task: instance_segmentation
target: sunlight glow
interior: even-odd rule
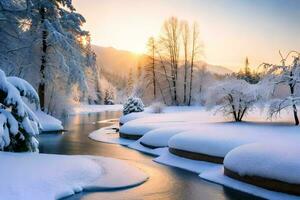
[[[264,62],[271,62],[278,63],[280,60],[278,53],[279,49],[285,52],[298,49],[300,44],[300,29],[296,21],[299,12],[287,12],[290,14],[274,16],[273,12],[284,12],[283,8],[272,1],[231,1],[222,0],[218,1],[198,0],[191,0],[181,1],[167,0],[163,1],[157,0],[148,1],[144,0],[125,0],[121,1],[97,0],[78,0],[74,0],[74,4],[78,11],[85,16],[87,22],[84,28],[91,32],[92,39],[91,43],[101,46],[109,47],[110,46],[119,49],[132,51],[139,54],[145,53],[146,44],[149,37],[158,35],[164,20],[171,16],[175,16],[183,20],[191,22],[195,21],[199,22],[201,35],[205,46],[205,59],[209,64],[221,65],[236,71],[243,65],[245,57],[248,56],[250,61],[250,67],[255,67]],[[291,9],[296,5],[286,8]],[[285,37],[288,33],[289,37]]]

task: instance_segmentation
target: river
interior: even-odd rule
[[[79,155],[94,155],[110,157],[124,160],[146,172],[149,176],[149,180],[139,186],[123,190],[118,190],[103,192],[82,192],[65,199],[72,200],[78,199],[85,200],[100,200],[98,199],[113,200],[125,199],[134,200],[210,200],[257,199],[258,198],[215,184],[201,180],[196,174],[183,170],[159,164],[152,161],[153,157],[119,145],[113,144],[108,144],[94,141],[88,138],[88,134],[97,129],[107,126],[112,124],[103,122],[103,120],[110,119],[115,119],[120,116],[121,112],[104,112],[98,113],[79,115],[75,115],[64,119],[63,122],[65,127],[68,131],[60,134],[54,133],[41,134],[39,138],[40,142],[40,153]]]

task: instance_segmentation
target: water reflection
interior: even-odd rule
[[[202,199],[206,200],[245,199],[255,199],[254,197],[236,192],[226,190],[221,186],[201,180],[197,175],[186,171],[158,164],[152,161],[152,157],[119,145],[96,142],[88,138],[88,134],[93,131],[112,124],[107,119],[117,119],[122,114],[119,112],[105,112],[103,113],[98,113],[72,116],[64,119],[63,122],[68,131],[63,134],[44,134],[40,135],[40,151],[43,153],[93,155],[98,155],[117,158],[125,160],[144,171],[149,175],[150,179],[145,183],[137,187],[124,190],[120,190],[105,192],[82,193],[66,198],[72,200],[78,199],[91,200],[101,199],[112,200],[126,199],[135,200],[185,200]]]

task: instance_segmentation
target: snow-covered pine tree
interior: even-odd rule
[[[256,84],[250,84],[244,80],[236,79],[228,79],[221,82],[215,86],[209,89],[207,97],[207,103],[210,109],[217,105],[217,112],[222,112],[225,117],[230,116],[236,121],[238,122],[242,121],[243,117],[250,111],[256,102],[262,98],[262,96],[260,93],[260,85]]]
[[[125,115],[129,114],[133,112],[140,112],[144,111],[144,105],[141,99],[136,97],[129,97],[123,106],[123,114]]]
[[[73,85],[77,84],[82,95],[87,93],[87,86],[85,72],[86,68],[95,64],[93,52],[88,50],[89,43],[87,43],[89,37],[89,33],[80,28],[85,21],[80,14],[76,13],[71,0],[37,0],[33,1],[27,0],[21,0],[19,1],[0,1],[0,10],[1,14],[0,19],[0,63],[2,63],[2,69],[8,74],[24,78],[34,85],[35,88],[39,88],[41,99],[42,108],[44,108],[48,111],[58,105],[57,102],[61,102],[71,96],[70,92]]]
[[[0,149],[5,151],[24,152],[24,151],[37,152],[38,150],[38,142],[35,137],[39,134],[39,130],[40,126],[38,120],[35,115],[25,103],[24,104],[23,98],[28,99],[30,103],[35,103],[36,106],[39,107],[39,100],[38,95],[34,89],[29,83],[24,80],[17,77],[6,77],[5,73],[0,69]]]
[[[288,93],[286,96],[272,100],[269,109],[269,117],[273,117],[279,114],[284,109],[292,108],[292,111],[295,122],[295,125],[299,125],[298,111],[297,107],[300,103],[300,93],[299,89],[300,77],[300,53],[295,51],[291,51],[284,57],[281,52],[279,52],[282,60],[280,65],[278,65],[263,63],[267,76],[268,74],[267,78],[272,84],[274,91],[278,86],[283,85],[288,88]],[[288,65],[287,61],[293,54],[292,63]]]
[[[81,30],[81,26],[85,21],[83,17],[80,14],[76,13],[71,0],[38,0],[31,5],[30,12],[31,19],[33,20],[33,30],[36,32],[35,36],[41,49],[40,60],[40,78],[38,90],[41,102],[41,108],[45,109],[45,93],[47,89],[47,86],[53,87],[57,90],[63,89],[66,91],[70,91],[70,86],[75,83],[77,83],[81,91],[86,91],[87,87],[85,79],[84,68],[85,60],[78,41],[78,38],[87,36],[89,34],[85,31]],[[54,85],[53,80],[58,80],[59,85]],[[66,88],[60,88],[62,84]]]

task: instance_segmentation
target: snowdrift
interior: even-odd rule
[[[53,155],[47,154],[25,153],[14,153],[0,152],[0,158],[1,162],[0,169],[0,177],[4,180],[0,184],[0,189],[1,199],[14,200],[28,200],[37,199],[50,200],[62,198],[83,190],[88,191],[124,188],[139,184],[147,180],[147,176],[142,172],[119,160],[101,157]]]

